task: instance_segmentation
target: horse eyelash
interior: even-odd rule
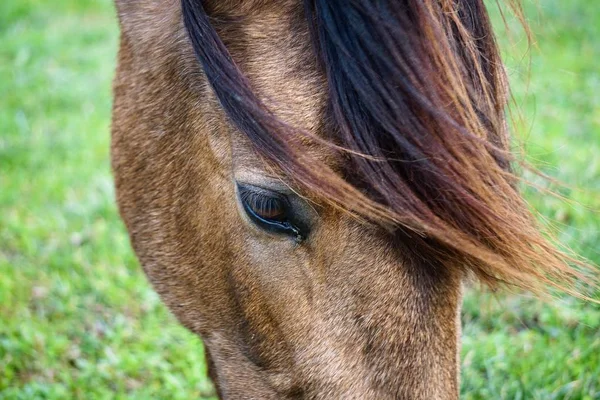
[[[285,205],[283,199],[254,192],[250,190],[242,190],[240,194],[241,200],[248,203],[252,208],[253,210],[268,211],[273,211],[276,202],[279,202],[283,208],[285,214]]]

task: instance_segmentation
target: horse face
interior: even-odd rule
[[[223,398],[305,398],[326,399],[407,398],[447,399],[457,398],[460,274],[414,257],[408,243],[317,200],[260,159],[245,138],[232,127],[203,76],[184,31],[178,1],[118,2],[122,34],[114,92],[112,159],[119,206],[137,256],[154,287],[180,321],[205,341],[211,374]],[[220,33],[258,93],[272,104],[273,112],[290,123],[319,135],[326,135],[323,114],[326,101],[324,79],[314,63],[307,61],[306,27],[296,22],[297,2],[282,2],[278,7],[261,9],[261,14],[249,15],[244,23],[223,25]],[[326,149],[307,144],[306,151],[340,169],[344,161],[332,158]]]

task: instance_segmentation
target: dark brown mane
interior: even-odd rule
[[[399,236],[411,241],[419,252],[450,266],[467,266],[488,283],[507,282],[531,289],[539,282],[567,289],[580,274],[569,265],[572,257],[559,251],[546,239],[516,188],[517,179],[510,171],[511,157],[506,123],[507,81],[489,20],[481,0],[363,0],[359,1],[305,0],[304,16],[310,27],[315,57],[327,77],[331,131],[336,135],[328,147],[350,161],[342,175],[305,154],[297,143],[306,138],[323,144],[324,140],[289,125],[277,118],[253,91],[248,80],[229,54],[199,0],[182,0],[185,25],[197,56],[214,91],[231,122],[250,139],[257,151],[294,181],[326,201],[396,231]]]

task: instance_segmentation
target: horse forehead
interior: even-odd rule
[[[265,13],[258,17],[251,17],[246,20],[241,30],[245,46],[241,49],[230,49],[234,58],[250,81],[257,95],[264,101],[268,108],[284,121],[297,127],[309,130],[315,133],[321,125],[327,97],[327,86],[325,78],[318,66],[309,38],[307,25],[297,22],[293,11],[280,10]]]
[[[212,16],[212,22],[236,63],[250,81],[255,92],[279,118],[295,126],[315,133],[318,129],[326,101],[326,80],[319,69],[311,46],[307,24],[304,18],[301,0],[266,1],[262,0],[208,0],[203,3]],[[147,2],[131,2],[123,0],[116,0],[122,33],[136,54],[152,54],[152,58],[166,63],[173,57],[186,58],[194,53],[188,42],[182,21],[181,4],[176,0],[151,0]]]

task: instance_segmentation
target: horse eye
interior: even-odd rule
[[[299,241],[303,239],[303,236],[298,228],[292,223],[289,207],[289,203],[285,197],[276,193],[248,185],[238,184],[238,189],[240,200],[244,209],[251,221],[261,228],[270,232],[287,234]]]

